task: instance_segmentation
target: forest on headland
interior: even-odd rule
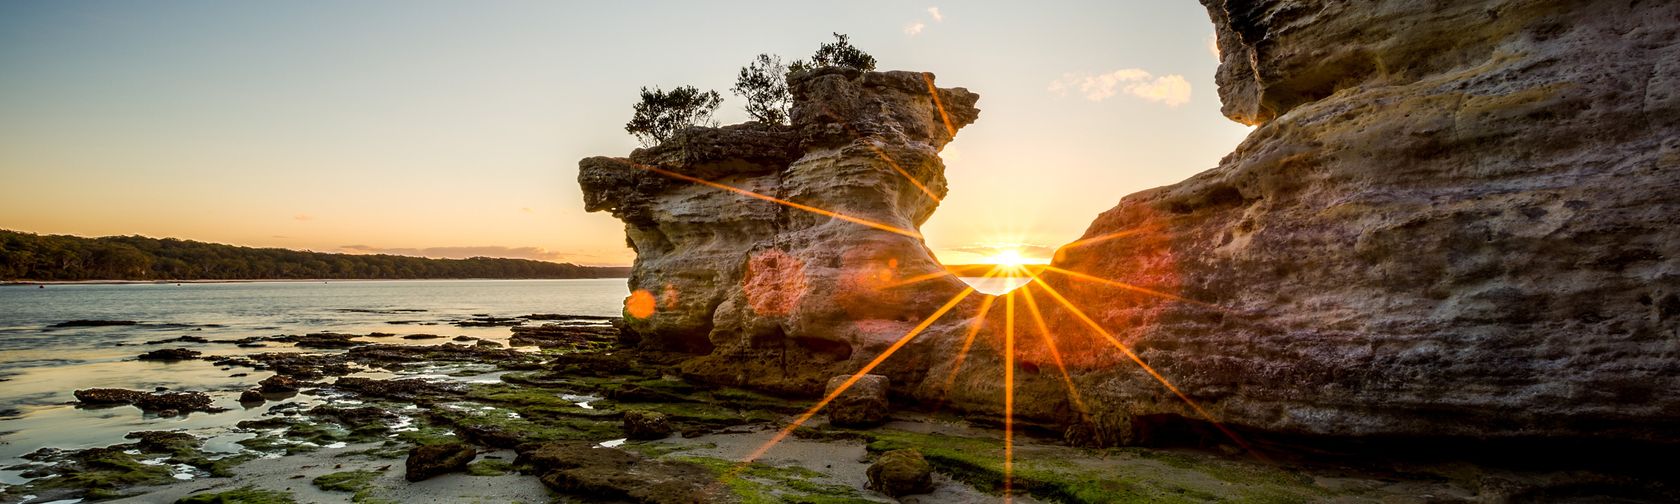
[[[628,276],[629,267],[598,267],[522,259],[476,257],[464,259],[441,259],[379,254],[363,255],[246,247],[167,238],[136,236],[115,236],[92,238],[63,235],[46,235],[0,230],[0,281],[167,280],[350,279],[531,279],[616,278]]]

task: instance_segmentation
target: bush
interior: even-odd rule
[[[856,48],[849,43],[849,37],[843,34],[833,33],[836,42],[822,44],[812,57],[808,64],[802,60],[793,62],[790,66],[790,70],[797,71],[832,66],[842,66],[864,71],[873,71],[876,67],[876,58]]]
[[[626,131],[635,136],[645,146],[652,146],[663,142],[684,128],[701,125],[716,126],[716,122],[712,120],[712,115],[721,103],[721,96],[715,91],[700,92],[692,86],[684,86],[665,92],[656,87],[650,91],[647,87],[641,88],[641,101],[634,106],[635,114],[625,127]]]
[[[740,69],[736,83],[731,90],[746,100],[745,110],[757,121],[770,124],[786,124],[789,118],[792,99],[786,80],[788,67],[782,63],[780,57],[761,53],[754,61]]]

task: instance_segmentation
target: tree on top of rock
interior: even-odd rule
[[[713,90],[702,92],[692,86],[682,86],[666,92],[656,87],[650,90],[646,87],[640,88],[641,101],[635,105],[633,118],[625,125],[626,131],[632,134],[645,146],[651,147],[671,138],[675,133],[691,126],[716,126],[717,122],[711,118],[723,99]]]
[[[833,33],[836,42],[822,44],[808,63],[802,60],[795,61],[790,66],[790,70],[797,71],[833,66],[848,67],[864,71],[873,71],[876,67],[876,59],[872,56],[853,46],[849,42],[849,37],[843,34]]]
[[[786,124],[790,116],[792,98],[786,80],[788,69],[779,56],[761,53],[754,61],[741,68],[735,86],[730,90],[746,99],[745,111],[757,121],[769,124]]]

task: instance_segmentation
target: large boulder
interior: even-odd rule
[[[663,413],[641,410],[628,410],[623,413],[622,426],[627,438],[641,440],[651,440],[662,439],[670,435],[673,431],[669,421]]]
[[[822,411],[827,412],[831,424],[844,427],[865,427],[877,425],[887,419],[890,412],[888,397],[889,379],[884,376],[871,374],[860,377],[830,402]],[[832,394],[851,379],[853,375],[839,375],[831,378],[827,383],[825,397]]]
[[[740,502],[738,498],[717,477],[711,469],[688,462],[649,459],[628,451],[597,446],[588,442],[557,442],[521,445],[518,449],[518,463],[529,466],[545,485],[557,491],[600,499],[651,504],[703,504]]]
[[[867,468],[868,488],[896,498],[907,495],[927,493],[933,490],[932,468],[919,451],[912,449],[901,449],[884,453]]]
[[[406,468],[405,477],[410,482],[420,481],[443,474],[464,470],[477,455],[477,449],[470,444],[458,442],[416,446],[410,450],[405,464]]]

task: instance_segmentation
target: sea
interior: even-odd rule
[[[237,401],[238,394],[273,373],[215,366],[201,359],[168,363],[136,360],[137,355],[153,349],[186,347],[215,357],[277,351],[313,351],[278,343],[262,348],[242,348],[229,344],[147,343],[190,335],[216,340],[323,332],[359,334],[390,333],[398,336],[370,340],[380,343],[436,345],[450,339],[405,340],[403,334],[435,334],[447,338],[466,336],[504,342],[512,335],[509,327],[458,327],[455,322],[484,316],[507,317],[535,314],[619,316],[628,291],[626,279],[579,279],[575,280],[436,280],[12,285],[0,286],[0,468],[18,464],[24,455],[43,448],[78,449],[130,442],[122,436],[139,430],[181,430],[208,438],[206,451],[239,451],[237,441],[253,436],[233,428],[238,421],[261,417],[277,401],[247,408]],[[207,391],[226,412],[168,417],[145,414],[130,406],[96,408],[78,405],[72,391],[92,387]],[[87,327],[54,327],[75,320],[134,321],[134,325]],[[0,469],[0,484],[20,484],[19,471]],[[415,372],[460,379],[458,370],[422,369]],[[332,400],[298,395],[297,402]]]

